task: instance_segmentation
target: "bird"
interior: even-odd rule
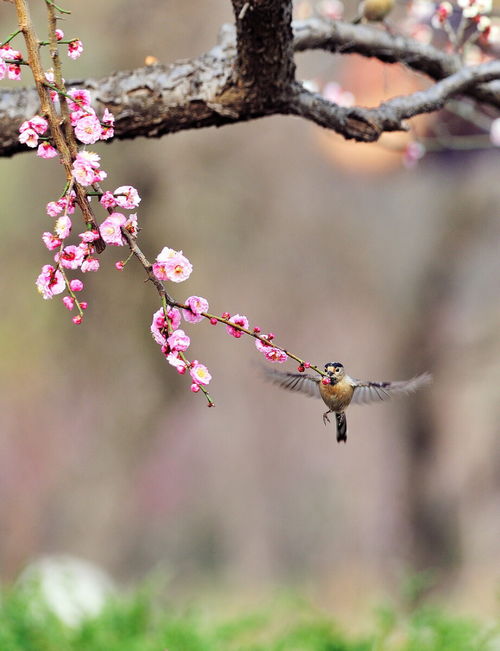
[[[363,21],[370,22],[384,22],[386,17],[392,10],[395,4],[395,0],[362,0],[359,5],[358,10],[358,14],[353,21],[353,24],[357,24]]]
[[[264,367],[266,378],[284,389],[296,392],[300,392],[308,396],[322,398],[328,409],[323,415],[323,421],[325,425],[330,422],[329,414],[334,412],[336,420],[336,437],[338,443],[347,441],[347,424],[345,410],[351,403],[361,405],[379,401],[385,401],[399,394],[408,394],[431,382],[432,376],[427,372],[405,381],[382,382],[364,381],[353,378],[346,374],[343,363],[337,362],[329,362],[325,364],[323,377],[317,376],[302,372],[296,373],[282,371],[272,368]],[[301,365],[299,370],[305,367]]]

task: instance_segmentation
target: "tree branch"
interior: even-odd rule
[[[383,103],[378,108],[364,108],[360,107],[344,108],[330,102],[321,97],[306,90],[298,83],[295,87],[295,93],[290,103],[291,113],[310,120],[326,128],[332,129],[342,134],[345,138],[368,142],[376,141],[384,131],[392,131],[405,130],[404,121],[419,114],[431,112],[441,109],[448,99],[465,92],[473,84],[487,82],[500,77],[500,61],[492,61],[473,67],[466,68],[438,82],[429,88],[409,95],[396,97]]]
[[[293,83],[294,65],[290,56],[291,42],[287,40],[289,25],[289,3],[276,0],[233,1],[237,25],[247,24],[249,44],[242,35],[239,44],[241,53],[237,55],[235,27],[231,25],[223,26],[217,46],[196,59],[178,61],[171,65],[155,65],[130,71],[119,72],[100,80],[88,80],[67,84],[91,90],[94,108],[99,111],[109,108],[116,117],[115,133],[117,138],[130,139],[138,136],[157,137],[181,130],[229,124],[281,113],[301,115],[351,138],[370,140],[387,128],[393,130],[396,120],[386,119],[372,123],[372,116],[362,108],[342,109],[318,97],[310,98]],[[459,84],[460,88],[444,98],[460,93],[500,109],[500,73],[488,78],[496,80],[483,84],[484,77],[476,78],[478,68],[464,68],[456,56],[400,36],[393,36],[376,28],[312,18],[294,23],[294,50],[321,49],[339,53],[357,53],[391,63],[399,62],[434,79],[443,80],[463,70],[467,81]],[[18,125],[39,111],[38,95],[31,89],[0,91],[0,156],[6,156],[27,150],[18,141]],[[269,43],[263,41],[262,24],[255,24],[255,15],[271,17],[276,11],[280,20],[281,40],[276,44],[268,33]],[[269,75],[263,74],[266,64],[259,51],[265,44],[273,53]],[[418,111],[405,113],[397,122],[423,111],[425,102]],[[253,67],[244,57],[254,57]],[[410,98],[418,99],[419,93]]]

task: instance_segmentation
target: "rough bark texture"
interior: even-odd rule
[[[403,129],[405,120],[420,113],[438,110],[450,98],[460,94],[500,109],[500,64],[495,61],[469,68],[464,67],[457,56],[400,36],[395,36],[375,27],[336,22],[315,18],[291,24],[291,3],[281,0],[233,0],[236,26],[227,25],[222,28],[218,44],[213,49],[197,58],[179,61],[167,66],[159,64],[130,71],[121,71],[103,79],[79,81],[69,85],[90,89],[97,112],[109,108],[116,117],[116,134],[117,138],[157,137],[180,130],[222,125],[249,120],[273,114],[294,114],[313,121],[346,137],[362,141],[375,141],[382,132]],[[439,82],[423,92],[394,99],[370,110],[359,107],[345,109],[305,90],[295,80],[294,52],[319,49],[342,54],[354,53],[392,63],[398,62]],[[19,124],[39,111],[38,99],[35,89],[0,90],[0,155],[7,157],[27,149],[17,141]]]

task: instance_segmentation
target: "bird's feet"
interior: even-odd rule
[[[330,418],[329,420],[328,414],[331,413],[331,410],[329,410],[323,414],[323,420],[325,427],[327,424],[327,422],[330,423]]]

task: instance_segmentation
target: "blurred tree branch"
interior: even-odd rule
[[[130,71],[123,71],[99,80],[80,80],[69,85],[91,90],[96,110],[109,108],[116,117],[115,135],[123,140],[139,136],[157,137],[180,130],[222,125],[250,120],[274,114],[294,114],[313,121],[346,137],[362,141],[375,141],[383,132],[405,129],[404,120],[419,114],[440,109],[451,97],[462,95],[500,109],[500,62],[493,61],[473,67],[465,67],[458,56],[401,36],[395,36],[374,27],[315,18],[291,23],[291,3],[287,0],[264,0],[248,2],[233,0],[236,26],[223,25],[218,43],[213,49],[197,58],[179,61],[169,65],[157,64]],[[390,100],[373,109],[358,107],[344,108],[306,91],[295,79],[294,53],[311,49],[321,49],[340,54],[355,53],[390,63],[400,63],[438,82],[426,90]],[[0,156],[8,156],[27,150],[18,141],[18,125],[39,111],[36,89],[0,90]]]

